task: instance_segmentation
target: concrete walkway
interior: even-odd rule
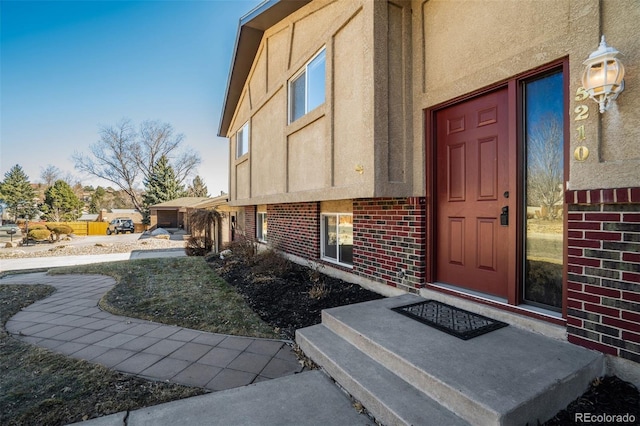
[[[313,370],[252,385],[166,403],[127,412],[122,412],[76,424],[95,426],[171,426],[181,425],[198,426],[335,426],[376,426],[376,423],[364,414],[358,414],[343,391],[338,389],[328,376],[319,370]]]
[[[0,259],[0,272],[39,269],[88,264],[110,262],[134,259],[159,258],[170,257],[181,257],[186,256],[183,248],[163,248],[165,249],[143,250],[135,250],[131,252],[106,254],[44,257],[20,258],[11,259],[9,258]]]
[[[291,349],[285,342],[277,340],[249,338],[210,333],[137,319],[113,315],[98,308],[98,300],[116,283],[112,278],[98,275],[69,275],[49,276],[44,273],[11,275],[0,279],[0,284],[44,284],[53,286],[58,290],[50,296],[25,308],[6,323],[7,331],[22,340],[74,358],[90,361],[118,371],[156,380],[161,380],[205,388],[214,391],[229,389],[297,373],[302,369]]]

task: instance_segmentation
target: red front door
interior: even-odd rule
[[[515,226],[515,212],[506,212],[509,224],[501,223],[501,214],[508,205],[509,197],[515,197],[516,183],[510,181],[509,167],[514,167],[515,147],[509,143],[508,106],[507,88],[506,88],[442,109],[436,113],[436,221],[436,281],[507,298],[509,291],[508,259],[515,248],[514,233],[509,233],[509,226]]]

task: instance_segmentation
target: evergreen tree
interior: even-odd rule
[[[153,205],[172,200],[186,195],[184,188],[179,182],[173,169],[169,163],[167,158],[163,155],[155,164],[147,180],[145,180],[145,193],[143,197],[143,203],[144,207],[143,216],[143,223],[150,224],[150,218],[149,207]]]
[[[105,189],[100,186],[98,186],[91,195],[89,206],[89,213],[94,214],[99,213],[103,205],[104,200],[106,193]]]
[[[6,171],[4,181],[0,183],[0,198],[4,201],[8,208],[10,214],[15,220],[21,217],[23,218],[30,219],[36,215],[36,209],[33,202],[36,195],[34,190],[29,182],[29,178],[24,172],[20,165],[16,165],[7,172]]]
[[[77,196],[69,185],[64,180],[57,180],[53,185],[45,191],[45,197],[44,202],[41,206],[41,210],[45,213],[45,219],[56,222],[65,221],[73,221],[80,217],[84,203]]]
[[[209,197],[208,190],[204,182],[199,175],[193,179],[192,184],[188,188],[187,195],[191,197]]]

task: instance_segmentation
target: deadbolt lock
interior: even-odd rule
[[[502,206],[502,212],[500,215],[500,224],[503,226],[508,226],[509,218],[509,210],[508,206],[504,206],[503,208]]]

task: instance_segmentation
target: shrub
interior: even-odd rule
[[[323,281],[318,281],[313,284],[309,291],[309,297],[312,299],[318,300],[323,298],[330,294],[330,287],[326,285]]]
[[[185,247],[185,252],[187,256],[204,256],[210,252],[213,244],[211,239],[207,237],[201,236],[191,236],[187,241]]]
[[[307,273],[311,282],[315,284],[321,284],[323,280],[323,276],[322,271],[324,269],[324,265],[320,263],[316,262],[308,261]]]
[[[244,262],[251,263],[255,260],[258,252],[258,244],[256,240],[249,238],[245,236],[239,236],[237,239],[231,242],[227,243],[226,248],[231,250],[232,254],[243,260]]]
[[[36,229],[30,229],[28,234],[28,238],[31,239],[38,241],[41,241],[49,239],[51,235],[50,231],[44,227],[44,229],[40,228]]]
[[[257,254],[255,258],[255,263],[251,269],[251,270],[255,275],[270,276],[274,277],[279,276],[284,276],[291,268],[291,263],[286,257],[279,252],[273,249],[269,249]]]
[[[68,235],[73,233],[73,229],[69,226],[65,224],[60,224],[52,229],[53,232],[60,234],[64,234]]]
[[[42,224],[29,224],[28,228],[29,228],[30,232],[32,230],[48,230],[46,225]]]
[[[48,224],[47,227],[56,237],[56,241],[59,241],[60,237],[60,235],[68,235],[73,233],[73,229],[69,226],[65,224],[57,224],[53,223],[55,224]]]

